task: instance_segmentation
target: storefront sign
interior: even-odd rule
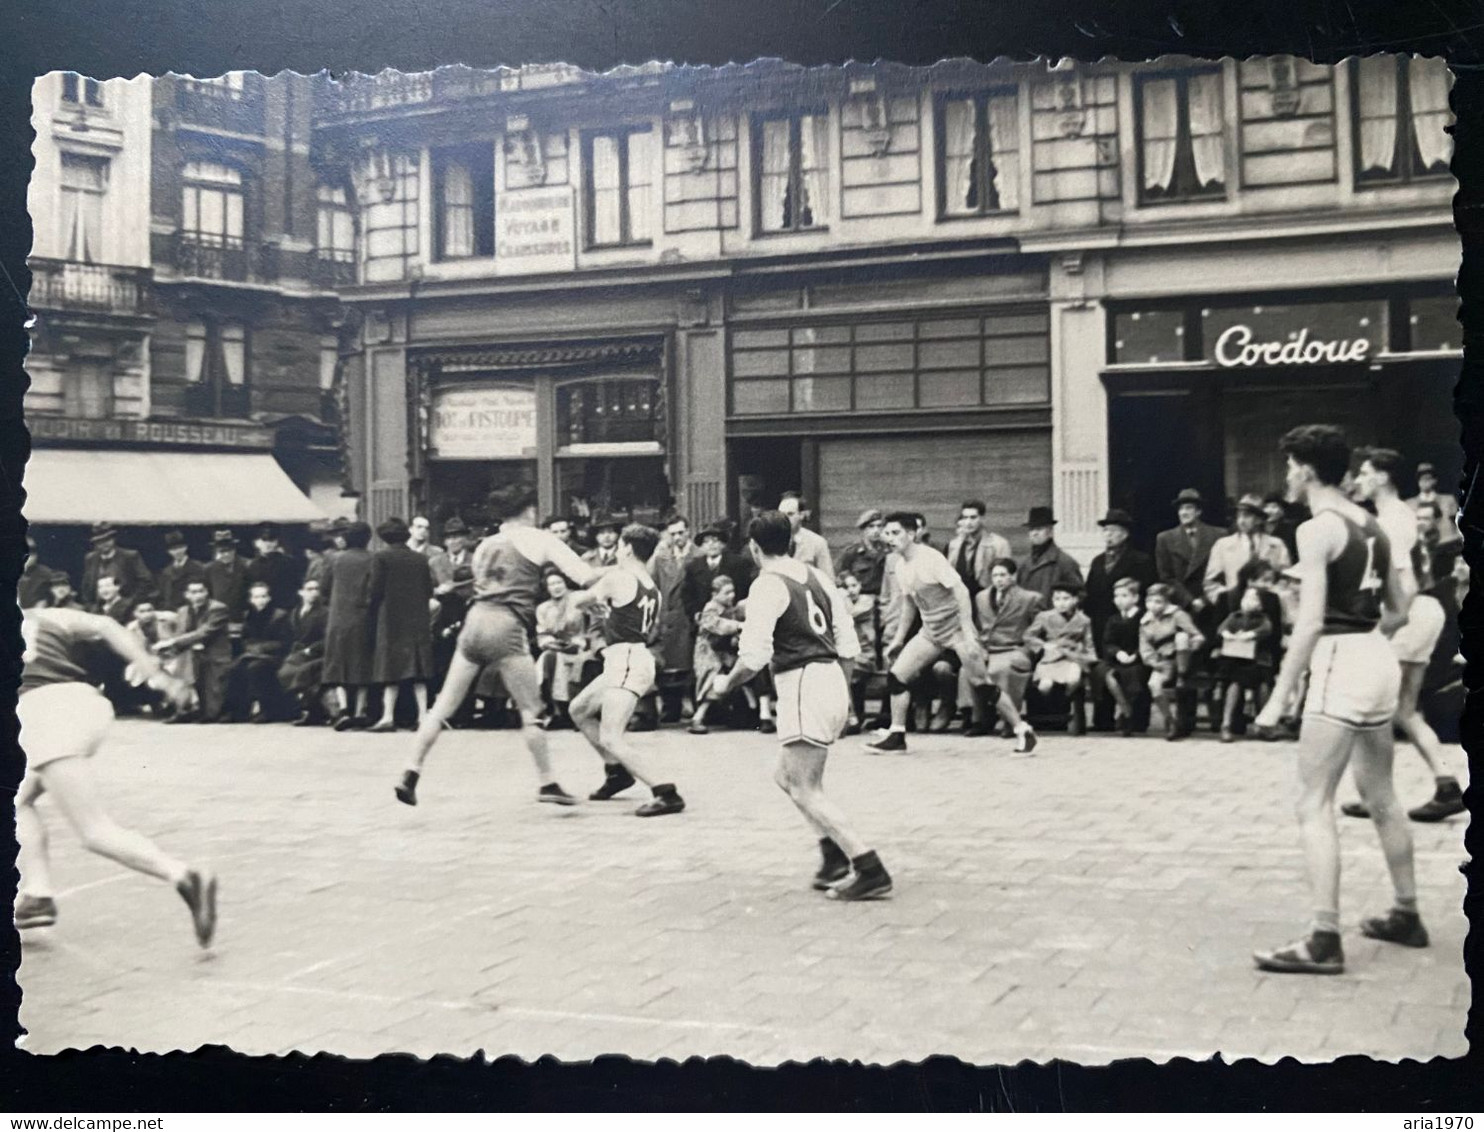
[[[475,387],[445,390],[434,394],[429,421],[429,456],[438,459],[465,460],[526,459],[535,457],[537,442],[536,401],[534,389],[514,387]]]
[[[1266,366],[1362,362],[1366,360],[1371,344],[1367,338],[1327,340],[1316,338],[1311,339],[1307,328],[1288,334],[1284,340],[1258,340],[1253,330],[1247,325],[1239,324],[1230,327],[1217,338],[1215,345],[1215,360],[1224,367]]]
[[[576,265],[573,196],[571,186],[506,191],[497,195],[496,214],[497,221],[496,272],[519,274],[575,270]]]
[[[218,447],[268,449],[273,447],[274,435],[270,430],[258,427],[183,421],[81,419],[36,416],[27,421],[33,439],[47,441],[51,440],[159,445],[177,447]]]

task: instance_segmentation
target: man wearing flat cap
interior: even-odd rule
[[[1056,544],[1054,528],[1058,521],[1054,516],[1052,508],[1045,506],[1031,507],[1026,525],[1031,550],[1018,564],[1017,584],[1024,589],[1040,595],[1046,609],[1052,607],[1052,591],[1059,585],[1074,585],[1081,588],[1084,580],[1079,564]]]
[[[856,525],[861,539],[842,553],[839,564],[840,571],[854,575],[860,583],[862,593],[874,596],[880,595],[884,583],[885,565],[889,550],[881,536],[884,514],[880,508],[872,507],[864,510],[858,518]]]
[[[1093,559],[1088,571],[1083,608],[1092,622],[1095,640],[1101,644],[1105,625],[1114,615],[1113,591],[1118,582],[1126,578],[1139,581],[1141,593],[1157,581],[1155,563],[1151,556],[1133,547],[1130,540],[1134,520],[1126,510],[1111,507],[1098,524],[1102,532],[1105,550]]]
[[[216,531],[212,540],[213,560],[204,567],[210,599],[227,607],[229,623],[239,627],[244,620],[247,604],[247,575],[246,564],[237,553],[237,541],[231,530],[223,528]]]
[[[1226,532],[1202,520],[1203,500],[1199,490],[1188,488],[1180,492],[1173,504],[1177,508],[1178,526],[1162,532],[1156,537],[1155,562],[1159,581],[1172,587],[1177,604],[1185,608],[1197,610],[1204,607],[1203,586],[1212,547]]]
[[[1280,572],[1288,567],[1292,561],[1284,541],[1264,531],[1264,503],[1260,496],[1248,493],[1237,502],[1234,532],[1217,540],[1211,551],[1205,575],[1205,582],[1219,581],[1226,592],[1234,591],[1238,588],[1240,571],[1251,562],[1269,562]]]
[[[112,523],[100,522],[93,525],[90,539],[93,549],[85,555],[80,598],[83,605],[90,608],[97,603],[97,579],[102,574],[110,574],[118,581],[120,594],[132,605],[135,599],[142,597],[154,597],[156,590],[155,580],[138,551],[117,546],[118,530]]]
[[[249,586],[260,582],[269,586],[270,607],[288,612],[296,607],[301,574],[298,564],[281,549],[279,528],[274,524],[268,523],[260,527],[255,536],[256,557],[246,564],[246,577]]]

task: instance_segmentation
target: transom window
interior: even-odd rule
[[[938,100],[940,214],[944,217],[970,216],[1017,209],[1020,160],[1018,148],[1017,95],[1013,88],[945,96]]]
[[[1140,196],[1145,203],[1225,197],[1227,177],[1222,72],[1216,68],[1137,76],[1134,83],[1139,132]]]
[[[585,133],[583,140],[586,243],[589,248],[649,243],[651,239],[652,132],[648,126]]]
[[[240,170],[224,164],[205,162],[188,162],[184,168],[183,184],[182,231],[191,242],[203,245],[221,247],[242,247],[244,234],[244,205],[243,176]]]
[[[1374,55],[1352,60],[1352,104],[1356,134],[1356,181],[1358,186],[1405,182],[1416,179],[1448,176],[1453,144],[1446,130],[1450,120],[1448,71],[1443,59],[1422,59],[1399,55]]]
[[[794,231],[825,227],[828,222],[830,189],[829,170],[829,119],[826,112],[756,116],[753,121],[754,191],[757,230],[764,233]]]

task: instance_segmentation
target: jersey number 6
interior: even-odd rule
[[[830,626],[829,621],[826,615],[816,602],[812,592],[806,591],[805,596],[809,622],[812,629],[822,637],[829,632]]]

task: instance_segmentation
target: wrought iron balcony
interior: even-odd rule
[[[255,241],[245,241],[238,237],[203,237],[201,233],[182,231],[175,234],[173,260],[178,273],[184,276],[233,282],[268,281],[270,274],[264,247]]]
[[[147,300],[150,272],[146,268],[34,258],[28,262],[33,276],[28,305],[37,310],[72,310],[131,315],[143,314]]]

